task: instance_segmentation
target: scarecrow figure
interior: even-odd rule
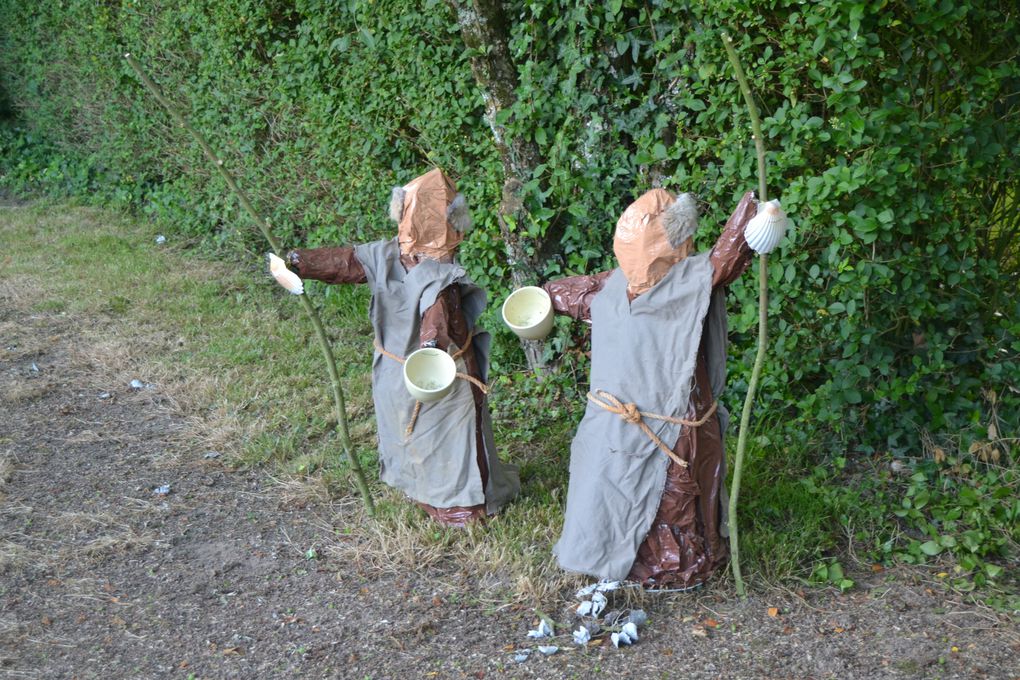
[[[753,254],[744,237],[744,228],[757,211],[753,192],[745,193],[711,252],[693,254],[692,236],[697,227],[698,209],[690,193],[675,197],[663,189],[653,189],[629,206],[617,222],[613,248],[620,268],[594,275],[569,277],[544,284],[556,312],[591,323],[591,389],[586,411],[572,444],[569,482],[563,534],[554,548],[562,568],[614,580],[632,579],[653,588],[687,588],[702,584],[727,557],[723,438],[729,414],[717,400],[724,388],[726,364],[725,288],[749,267]]]
[[[496,453],[487,401],[483,386],[487,378],[490,336],[475,325],[486,304],[485,292],[469,280],[464,269],[455,260],[455,251],[472,223],[464,198],[441,170],[435,169],[392,191],[389,216],[398,223],[398,238],[351,247],[299,249],[287,253],[287,264],[301,277],[331,284],[368,283],[372,293],[370,313],[375,335],[372,378],[382,481],[404,492],[440,523],[458,527],[495,513],[520,490],[517,468],[502,463]],[[458,371],[474,380],[456,379],[453,391],[439,401],[419,405],[403,386],[402,358],[422,347],[436,347],[454,356]]]

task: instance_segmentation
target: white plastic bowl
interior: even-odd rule
[[[541,339],[546,337],[552,329],[554,321],[551,298],[545,290],[539,287],[529,286],[514,291],[504,302],[502,308],[502,316],[505,324],[520,337],[526,339]]]
[[[422,348],[410,354],[406,359],[403,366],[403,375],[405,386],[412,397],[424,403],[437,401],[443,398],[452,390],[457,371],[454,359],[444,351],[436,348]]]

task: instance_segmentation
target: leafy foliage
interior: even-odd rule
[[[530,223],[514,225],[538,239],[561,234],[559,252],[533,275],[546,278],[613,267],[610,238],[616,217],[628,202],[652,185],[697,192],[705,204],[704,225],[720,225],[742,192],[757,185],[748,121],[718,35],[724,29],[732,33],[763,113],[771,192],[781,197],[795,227],[769,263],[771,340],[758,407],[771,416],[758,427],[759,445],[768,451],[810,451],[815,463],[839,454],[921,457],[925,436],[962,455],[983,433],[991,409],[982,391],[996,390],[1005,464],[1014,463],[1020,426],[1020,187],[1020,50],[1013,2],[761,1],[572,3],[561,0],[509,0],[506,5],[520,82],[515,107],[502,115],[507,133],[533,139],[544,159],[527,185]],[[257,241],[239,209],[189,139],[151,102],[119,56],[131,50],[214,143],[286,243],[310,245],[370,240],[392,233],[384,215],[389,186],[409,180],[431,163],[449,170],[474,207],[478,227],[462,248],[462,260],[495,300],[503,298],[509,277],[495,220],[503,173],[452,11],[438,0],[394,4],[367,0],[191,0],[146,2],[68,0],[62,3],[0,3],[0,96],[20,119],[0,136],[0,183],[17,189],[41,188],[140,209],[161,222],[215,244]],[[732,286],[730,402],[738,405],[754,351],[755,285],[751,276]],[[510,335],[502,333],[496,346],[496,367],[508,370],[522,362]],[[707,226],[698,245],[709,248],[719,226]],[[572,347],[562,325],[552,348]],[[572,395],[574,375],[559,379]]]

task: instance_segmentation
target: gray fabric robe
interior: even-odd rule
[[[707,253],[685,258],[650,290],[628,302],[626,277],[617,269],[591,303],[592,339],[591,391],[605,390],[625,403],[635,402],[639,410],[666,416],[684,417],[687,413],[692,381],[703,330],[707,335],[707,362],[712,388],[721,392],[725,374],[726,317],[721,296],[711,305],[713,269]],[[563,532],[554,549],[562,568],[616,581],[626,578],[659,508],[669,459],[638,427],[590,401],[571,447],[570,477]],[[676,443],[681,425],[645,418],[645,422],[668,447]],[[720,410],[721,424],[725,425],[725,412]]]
[[[423,405],[411,437],[404,435],[416,403],[403,384],[402,364],[375,351],[373,359],[373,396],[377,418],[381,481],[401,490],[414,500],[440,508],[485,504],[487,513],[494,513],[519,491],[517,468],[502,463],[496,454],[488,408],[482,408],[482,430],[489,475],[487,487],[483,490],[476,457],[476,413],[470,383],[458,378],[451,393],[439,401]],[[461,265],[426,259],[405,272],[396,239],[357,246],[354,253],[363,267],[372,293],[370,314],[377,342],[389,352],[404,358],[418,348],[421,317],[448,285],[459,284],[462,309],[473,335],[470,352],[474,350],[483,382],[487,380],[490,334],[475,330],[475,325],[486,304],[485,293],[468,279]],[[463,359],[457,360],[458,371],[467,372]],[[460,348],[450,346],[451,355]]]

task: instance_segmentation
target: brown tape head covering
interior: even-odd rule
[[[418,177],[402,187],[394,187],[391,198],[390,217],[398,223],[398,241],[401,254],[414,260],[426,257],[441,261],[450,261],[465,232],[471,228],[471,218],[462,195],[458,193],[452,181],[438,168]]]
[[[628,292],[635,296],[647,291],[666,275],[672,266],[684,259],[693,249],[692,236],[697,227],[698,213],[696,201],[691,194],[685,193],[676,198],[669,192],[663,189],[654,189],[645,193],[626,209],[618,220],[614,240],[614,251],[620,267],[628,281]]]

